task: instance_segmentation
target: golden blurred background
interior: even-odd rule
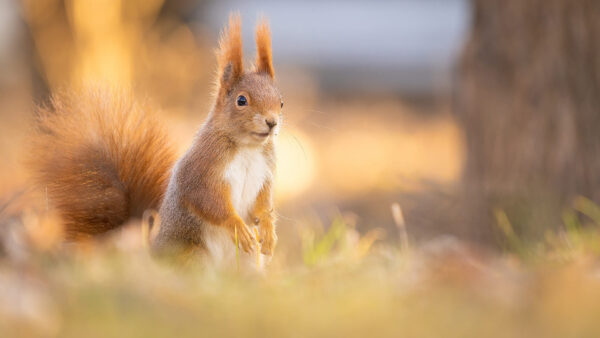
[[[377,92],[348,87],[347,83],[361,78],[368,82],[380,76],[381,70],[374,70],[370,76],[361,75],[370,67],[356,69],[357,78],[348,80],[338,74],[353,74],[345,69],[335,72],[335,65],[347,63],[343,50],[331,52],[340,60],[317,60],[310,65],[294,62],[296,56],[288,48],[279,53],[278,31],[285,28],[278,14],[286,11],[267,1],[261,4],[267,17],[273,17],[274,55],[278,82],[285,97],[284,127],[279,137],[276,197],[282,229],[295,224],[294,219],[312,217],[327,225],[338,211],[358,213],[359,228],[394,227],[389,206],[404,194],[421,194],[429,189],[453,189],[461,175],[464,160],[463,137],[446,101],[447,91],[432,88],[409,90],[403,87],[412,80],[389,84],[381,82],[388,89]],[[3,5],[13,14],[14,28],[10,53],[4,58],[0,91],[1,147],[4,160],[0,165],[0,194],[11,197],[26,186],[26,172],[21,165],[22,153],[35,104],[43,104],[53,90],[94,83],[108,83],[114,86],[133,89],[138,98],[150,100],[160,110],[174,142],[181,151],[185,150],[210,108],[215,61],[213,54],[219,29],[225,20],[213,23],[215,17],[225,17],[228,10],[241,6],[245,31],[246,59],[253,58],[252,26],[260,11],[235,1],[225,4],[210,1],[136,0],[92,0],[86,1],[29,0]],[[319,55],[319,46],[305,46]],[[377,54],[365,63],[379,62]],[[290,1],[289,11],[299,6]],[[336,32],[345,37],[353,32]],[[384,54],[381,67],[387,67]],[[340,83],[329,83],[338,76]]]

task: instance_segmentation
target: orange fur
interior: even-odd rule
[[[50,201],[58,210],[64,220],[68,238],[76,238],[83,235],[98,234],[117,227],[131,217],[141,217],[145,209],[158,208],[166,186],[170,169],[174,161],[174,154],[168,145],[162,128],[147,114],[148,108],[132,101],[130,94],[97,89],[90,89],[67,93],[61,93],[53,96],[50,106],[38,110],[37,130],[32,142],[29,163],[34,169],[36,181],[40,187],[46,190]]]
[[[243,74],[243,48],[241,34],[241,19],[239,14],[232,14],[229,18],[229,24],[228,28],[223,30],[219,42],[219,49],[217,53],[219,89],[217,90],[218,94],[223,94],[222,90],[225,90],[240,79]]]
[[[271,186],[271,182],[267,182],[263,187],[259,194],[253,207],[252,214],[253,222],[261,227],[259,236],[261,243],[261,252],[266,255],[271,255],[276,245],[277,239],[274,226],[275,220],[273,213],[273,208]]]
[[[281,94],[274,85],[272,76],[264,71],[258,71],[264,68],[266,59],[270,65],[270,42],[268,26],[264,21],[258,26],[261,55],[267,54],[269,58],[260,58],[261,66],[248,73],[238,73],[242,68],[240,18],[234,14],[230,19],[230,27],[224,31],[217,56],[219,68],[217,81],[219,85],[213,108],[192,146],[175,167],[160,214],[163,221],[157,240],[153,245],[155,251],[160,251],[177,246],[207,246],[206,237],[201,234],[206,227],[216,226],[227,230],[232,239],[237,229],[240,246],[247,252],[251,252],[254,245],[254,237],[245,224],[252,224],[251,210],[246,214],[239,214],[232,202],[230,183],[224,178],[224,173],[236,154],[247,149],[257,149],[265,159],[271,172],[275,170],[274,161],[273,131],[268,129],[266,121],[278,121],[281,110]],[[259,224],[264,245],[263,252],[272,253],[276,242],[272,214],[263,212],[264,207],[270,210],[271,176],[264,183],[265,188],[256,197],[258,201],[256,210],[262,210]],[[236,98],[242,94],[248,101],[248,105],[243,107],[236,106]],[[266,139],[257,139],[255,133],[267,133],[271,135]]]
[[[277,240],[272,209],[272,181],[275,168],[274,140],[278,132],[282,103],[281,93],[274,85],[269,30],[265,20],[258,25],[257,34],[258,57],[256,71],[244,72],[242,62],[241,24],[239,15],[232,15],[221,38],[218,59],[218,90],[212,110],[189,150],[173,166],[173,154],[159,125],[146,115],[147,108],[132,101],[129,93],[101,90],[91,90],[55,95],[50,108],[39,110],[38,131],[34,139],[30,161],[40,187],[47,190],[51,201],[64,218],[70,237],[98,234],[117,227],[132,217],[141,217],[145,210],[159,208],[160,227],[151,245],[154,252],[175,250],[179,252],[217,252],[220,247],[229,249],[230,243],[222,243],[222,230],[233,239],[237,231],[240,247],[252,254],[256,239],[246,224],[253,225],[258,220],[263,254],[272,254]],[[243,95],[248,103],[239,106],[236,99]]]
[[[274,76],[274,70],[272,62],[271,39],[270,27],[266,19],[262,18],[257,26],[256,31],[256,37],[257,53],[256,64],[257,72],[263,72],[268,74],[272,79]]]

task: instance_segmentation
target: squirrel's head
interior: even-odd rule
[[[283,100],[281,94],[274,83],[274,71],[272,61],[270,29],[266,20],[262,19],[257,26],[256,32],[257,54],[255,67],[246,73],[243,68],[243,62],[241,32],[241,21],[239,15],[230,15],[229,26],[222,34],[217,55],[218,59],[218,73],[215,106],[213,112],[213,118],[221,130],[225,131],[229,136],[237,142],[244,145],[261,145],[278,133],[280,125],[280,117],[283,106]]]

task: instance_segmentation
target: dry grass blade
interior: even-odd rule
[[[402,250],[409,250],[409,243],[406,225],[402,210],[398,203],[393,203],[391,206],[392,215],[394,220],[394,222],[399,231],[399,238]]]

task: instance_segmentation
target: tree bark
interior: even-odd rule
[[[531,205],[541,202],[554,206],[563,205],[574,195],[585,195],[600,204],[600,0],[473,0],[473,19],[471,37],[464,50],[460,66],[457,96],[457,111],[465,129],[467,148],[467,162],[464,181],[471,191],[489,199],[493,205],[511,209],[510,203],[524,200]]]

